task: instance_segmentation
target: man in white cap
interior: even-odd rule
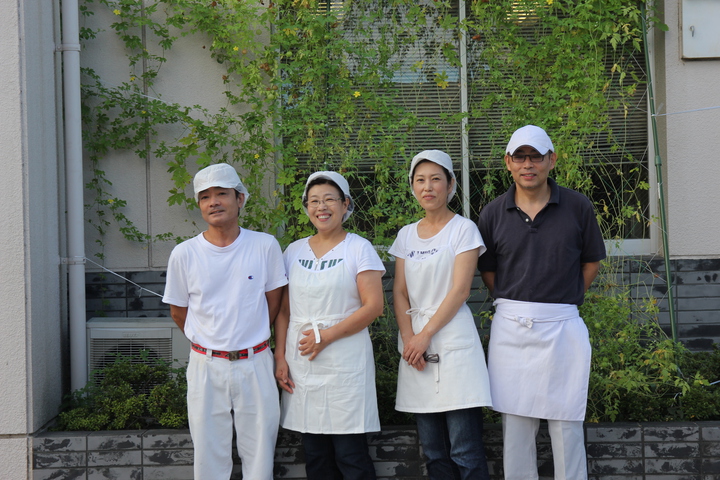
[[[591,352],[587,329],[578,313],[578,306],[583,303],[585,293],[598,273],[600,262],[607,255],[591,202],[582,194],[559,186],[548,176],[558,160],[552,143],[544,129],[529,124],[514,132],[507,146],[504,161],[514,180],[511,188],[481,210],[478,225],[487,247],[486,253],[479,258],[478,265],[483,281],[494,298],[495,314],[492,320],[488,367],[494,409],[502,413],[504,448],[504,472],[506,480],[537,479],[536,437],[540,419],[546,419],[551,437],[556,480],[580,480],[588,478],[583,426],[586,408]]]
[[[273,355],[268,345],[271,324],[278,312],[283,288],[287,281],[281,250],[274,236],[238,227],[238,216],[249,195],[233,167],[227,164],[216,164],[200,170],[194,178],[194,192],[203,218],[208,224],[207,230],[175,247],[170,256],[163,302],[170,304],[171,316],[190,341],[192,346],[187,373],[189,425],[194,446],[194,480],[229,480],[233,469],[232,450],[233,423],[236,431],[238,453],[242,463],[243,479],[272,480],[275,446],[279,424],[279,399],[274,377]]]

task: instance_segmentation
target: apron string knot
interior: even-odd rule
[[[527,327],[528,329],[532,328],[535,320],[533,317],[529,317],[518,315],[503,315],[503,317],[509,320],[514,321],[518,323],[523,326]]]
[[[298,340],[299,340],[301,332],[308,328],[308,327],[312,329],[314,333],[316,343],[321,343],[320,329],[326,328],[326,325],[320,320],[313,320],[299,325],[297,328],[298,336]]]
[[[417,314],[421,316],[432,317],[436,311],[438,307],[415,307],[408,309],[405,313],[411,316]]]
[[[417,314],[423,317],[431,317],[436,313],[438,306],[432,307],[415,307],[408,309],[405,313],[412,316]],[[427,363],[426,366],[434,369],[435,373],[435,387],[436,393],[439,393],[439,365],[436,363]]]
[[[339,314],[335,315],[329,315],[310,320],[311,319],[298,319],[294,320],[291,316],[291,322],[296,330],[297,332],[296,341],[296,345],[298,344],[301,338],[302,331],[306,330],[307,328],[311,328],[313,330],[316,343],[321,343],[320,329],[321,330],[329,327],[348,316],[350,314]]]

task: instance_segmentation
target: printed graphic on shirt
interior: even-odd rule
[[[407,255],[407,259],[422,260],[426,259],[438,252],[437,248],[428,249],[428,250],[411,250]]]
[[[336,266],[340,264],[343,260],[342,258],[338,259],[323,260],[311,259],[297,259],[301,266],[309,270],[315,270],[319,271],[329,269]]]

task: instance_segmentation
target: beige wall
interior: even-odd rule
[[[0,63],[2,74],[0,82],[0,149],[3,153],[2,172],[0,176],[0,202],[7,207],[14,204],[15,208],[6,208],[4,214],[0,216],[0,240],[2,260],[2,274],[0,280],[0,334],[7,344],[17,346],[16,354],[5,358],[0,373],[0,384],[11,385],[16,388],[2,388],[0,394],[0,433],[16,434],[25,432],[27,423],[26,380],[26,328],[27,306],[25,302],[25,250],[26,204],[24,183],[25,177],[23,130],[22,120],[24,116],[21,94],[21,83],[23,79],[22,67],[17,56],[20,45],[19,37],[20,21],[18,8],[16,3],[3,2],[0,6],[0,15],[3,24],[0,30]]]
[[[128,205],[124,212],[139,229],[152,235],[169,232],[181,235],[195,235],[205,228],[198,210],[188,212],[182,207],[168,205],[169,190],[173,187],[164,159],[151,158],[146,160],[131,152],[115,152],[101,161],[101,167],[114,184],[108,190],[114,195],[127,201]],[[168,60],[163,66],[150,95],[168,102],[188,106],[199,104],[213,112],[228,106],[226,97],[221,93],[228,88],[221,79],[227,71],[209,55],[209,41],[201,36],[179,38],[172,48],[164,54]],[[119,85],[141,71],[128,69],[123,48],[109,25],[116,17],[105,7],[95,3],[95,15],[83,20],[86,26],[103,28],[97,39],[87,43],[81,58],[83,66],[94,68],[108,85]],[[155,243],[147,247],[124,239],[113,225],[104,239],[104,266],[113,270],[163,270],[175,242]],[[99,261],[94,255],[101,252],[96,231],[89,226],[86,230],[86,257]],[[188,133],[166,128],[164,138],[170,140]],[[96,268],[91,265],[87,265],[88,272]],[[243,109],[231,107],[240,114]],[[88,166],[85,179],[90,179]],[[86,212],[87,217],[92,219],[92,212]],[[193,195],[190,187],[185,193]],[[152,51],[153,45],[148,42],[148,48]]]
[[[5,347],[0,374],[0,437],[0,463],[7,478],[25,478],[29,463],[28,436],[56,415],[62,393],[62,348],[67,344],[62,335],[60,254],[58,164],[56,126],[54,12],[53,2],[0,2],[0,150],[3,154],[0,181],[0,203],[5,207],[0,219],[0,263],[2,270],[0,277],[0,336]]]
[[[720,108],[690,113],[667,115],[662,121],[661,138],[667,183],[668,225],[670,252],[672,257],[717,257],[720,253],[716,240],[720,232],[720,216],[712,214],[712,207],[720,202],[720,186],[717,175],[718,161],[716,153],[720,151]],[[664,114],[720,106],[720,59],[708,60],[682,60],[680,49],[679,0],[666,0],[664,9],[665,22],[670,28],[664,35],[663,47],[665,54],[655,75],[660,77],[657,105],[657,114]]]

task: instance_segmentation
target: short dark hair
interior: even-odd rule
[[[447,179],[448,183],[450,183],[452,179],[452,176],[450,172],[443,166],[437,163],[427,159],[423,159],[416,164],[412,172],[411,173],[411,177],[414,181],[414,173],[418,166],[424,163],[432,163],[441,167]]]
[[[319,185],[324,185],[326,184],[335,187],[338,191],[342,202],[344,202],[346,198],[344,193],[337,183],[327,178],[323,177],[317,177],[308,183],[304,192],[308,193],[312,187]],[[302,201],[303,206],[307,208],[308,204],[307,196]]]

